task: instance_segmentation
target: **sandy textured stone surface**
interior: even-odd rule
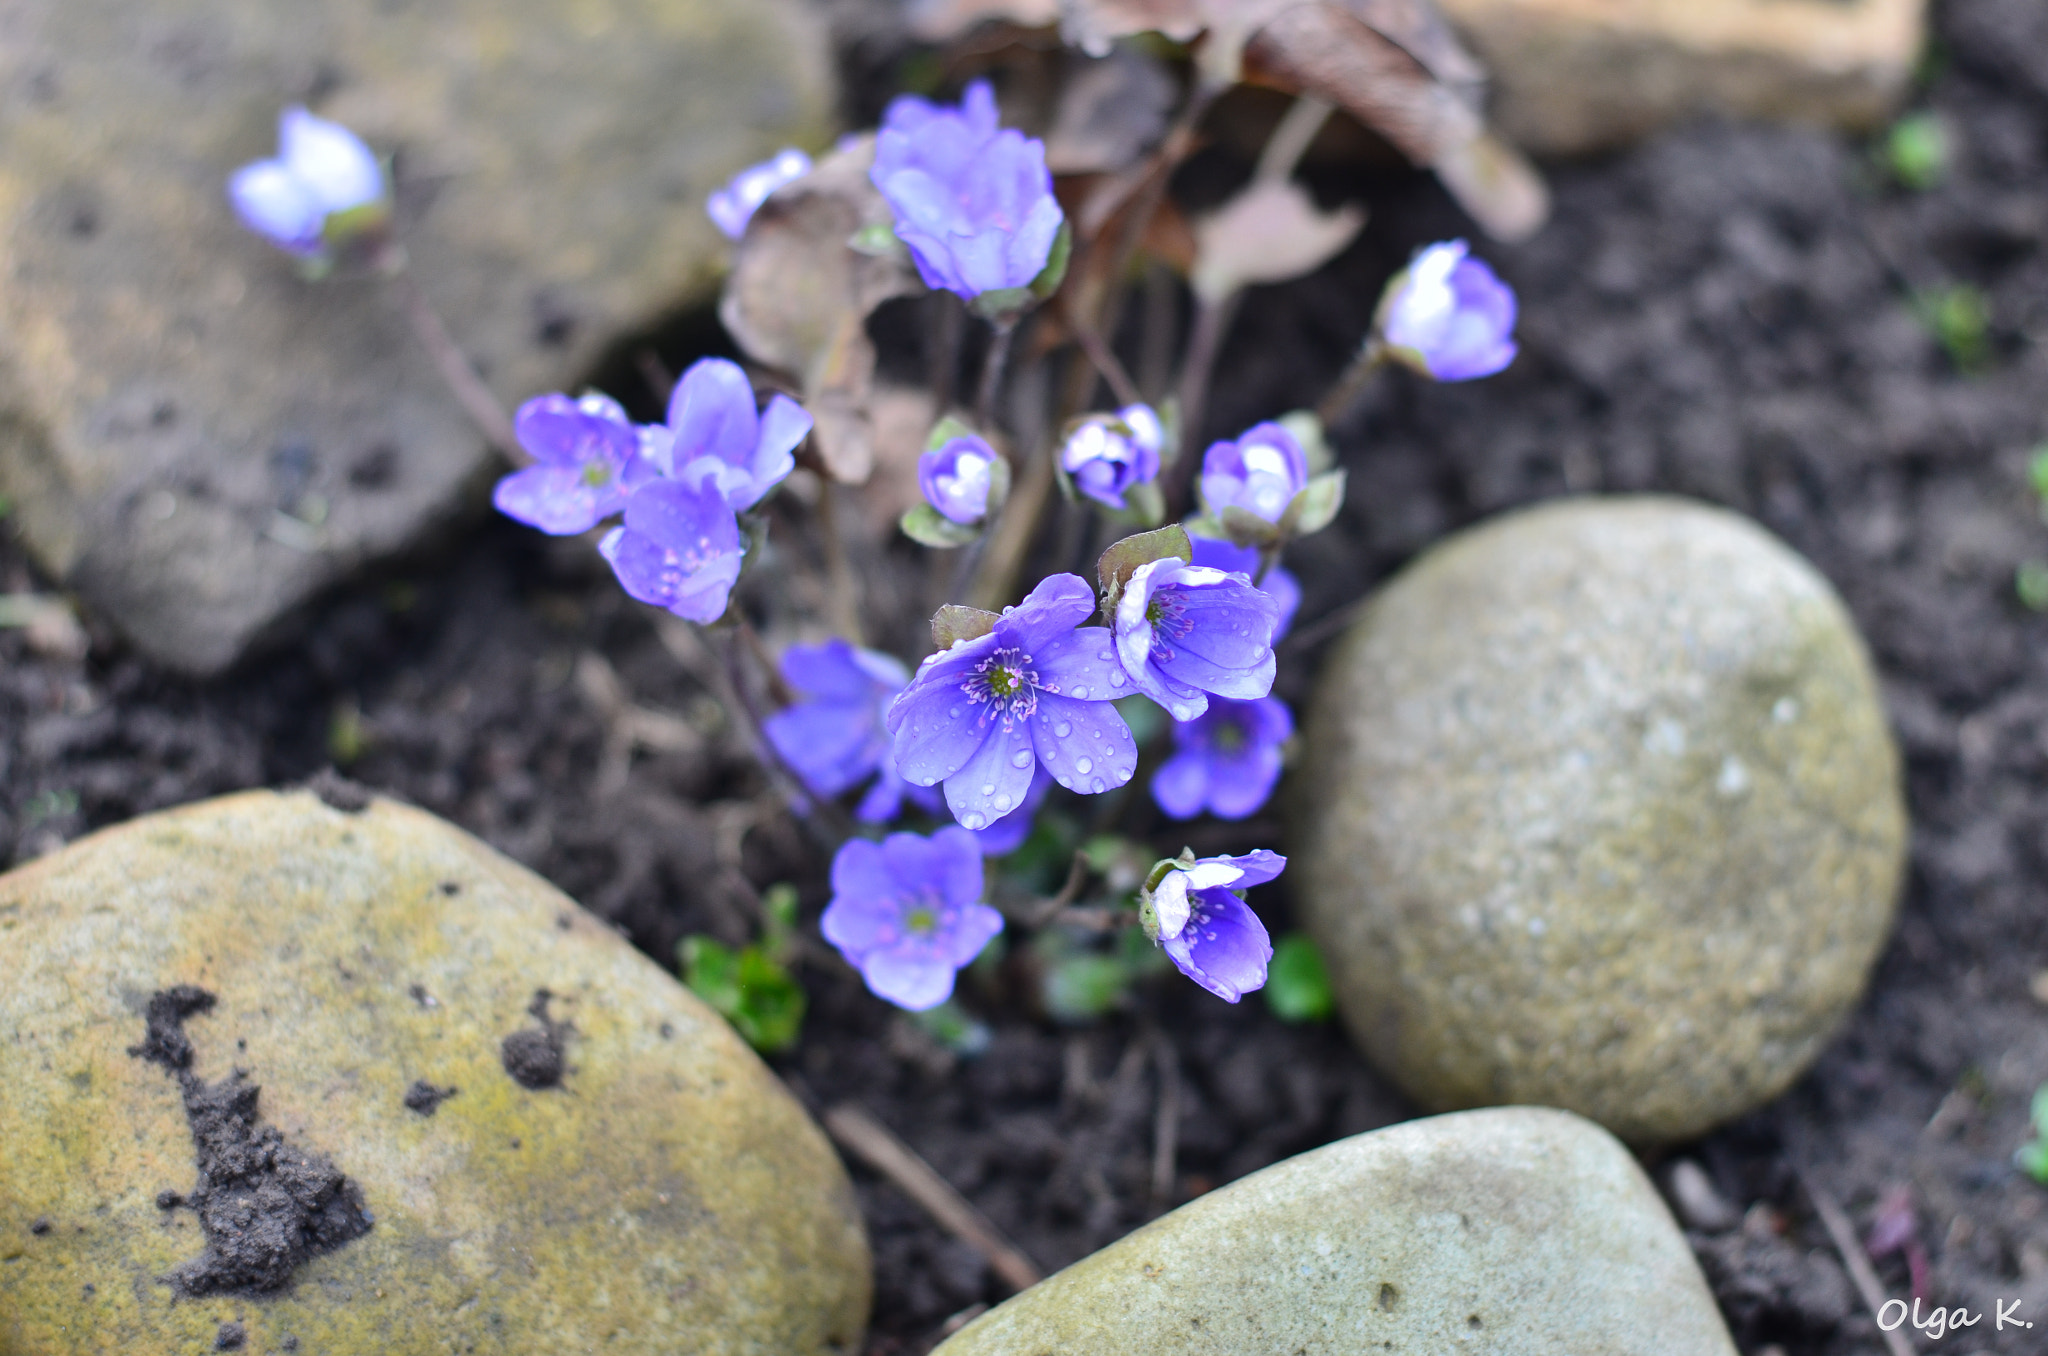
[[[284,256],[238,227],[223,192],[234,167],[274,152],[278,109],[295,101],[354,127],[380,154],[396,155],[401,227],[422,284],[505,402],[581,380],[607,346],[710,294],[727,248],[702,211],[704,196],[734,170],[793,141],[815,149],[826,140],[833,95],[823,25],[799,0],[395,0],[12,0],[0,10],[0,488],[36,557],[159,660],[195,673],[219,670],[310,594],[366,562],[413,546],[471,498],[495,465],[381,287],[364,281],[308,285]]]
[[[1635,1142],[1684,1139],[1774,1097],[1804,1069],[1857,1001],[1892,920],[1907,835],[1898,763],[1865,650],[1835,592],[1811,567],[1747,519],[1680,499],[1621,498],[1562,502],[1508,515],[1447,540],[1386,586],[1326,662],[1305,729],[1306,764],[1297,785],[1297,899],[1329,962],[1343,1017],[1364,1051],[1429,1108],[1532,1102],[1575,1109]]]
[[[1540,152],[1569,153],[1624,145],[1682,118],[1709,113],[1800,121],[1862,129],[1881,121],[1906,91],[1925,38],[1925,0],[1441,0],[1441,7],[1471,41],[1494,75],[1494,122],[1521,145]]]
[[[937,1356],[1378,1356],[1386,1352],[1468,1353],[1472,1356],[1734,1356],[1735,1351],[1689,1249],[1651,1185],[1619,1142],[1579,1117],[1547,1109],[1503,1108],[1408,1122],[1303,1154],[1199,1198],[994,1309],[938,1348]]]
[[[869,1257],[851,1186],[822,1133],[726,1024],[621,939],[537,877],[427,814],[386,802],[346,815],[305,794],[254,792],[140,819],[0,878],[0,943],[10,960],[0,1003],[0,1345],[6,1356],[210,1351],[223,1322],[242,1321],[251,1352],[352,1353],[853,1353],[870,1303]],[[374,1223],[368,1232],[304,1264],[281,1293],[177,1298],[161,1278],[201,1256],[204,1242],[192,1209],[159,1209],[157,1193],[193,1190],[196,1150],[172,1075],[128,1051],[142,1041],[147,1000],[175,983],[215,994],[215,1008],[185,1020],[197,1079],[216,1085],[240,1067],[261,1090],[257,1108],[294,1151],[322,1154],[352,1181]],[[540,1028],[528,1009],[543,988],[551,1021],[566,1024],[560,1085],[529,1090],[507,1074],[503,1037]],[[404,1102],[416,1079],[458,1090],[426,1116]]]

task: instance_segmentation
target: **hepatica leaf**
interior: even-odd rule
[[[706,936],[693,936],[680,943],[679,952],[687,987],[728,1020],[749,1044],[763,1053],[777,1053],[795,1046],[808,1001],[800,983],[762,946],[754,943],[734,950]]]
[[[1327,1020],[1334,1008],[1334,998],[1326,969],[1315,945],[1304,933],[1290,933],[1278,941],[1270,965],[1265,993],[1269,1007],[1283,1021],[1295,1024]]]

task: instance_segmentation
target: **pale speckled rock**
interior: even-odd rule
[[[1440,0],[1441,7],[1488,63],[1494,86],[1493,120],[1520,145],[1546,153],[1577,153],[1627,144],[1675,122],[1704,114],[1774,119],[1866,130],[1890,114],[1909,87],[1925,38],[1926,0]]]
[[[938,1348],[933,1356],[1382,1356],[1386,1353],[1467,1353],[1471,1356],[1734,1356],[1735,1351],[1694,1259],[1654,1189],[1622,1146],[1600,1128],[1566,1112],[1507,1107],[1414,1121],[1350,1138],[1273,1166],[1198,1199],[1059,1273],[988,1313]]]
[[[9,1356],[209,1351],[222,1321],[242,1320],[250,1352],[351,1353],[854,1353],[869,1305],[869,1255],[851,1186],[822,1133],[728,1025],[599,922],[531,873],[425,813],[383,802],[347,815],[306,795],[254,792],[152,816],[100,834],[0,879],[0,945],[9,960],[0,1003],[0,1346]],[[260,1089],[259,1111],[297,1148],[323,1153],[360,1188],[373,1228],[299,1268],[290,1289],[274,1296],[177,1299],[160,1279],[203,1250],[193,1212],[157,1208],[157,1193],[193,1189],[196,1155],[176,1084],[163,1068],[132,1056],[151,992],[193,983],[217,995],[216,1008],[186,1020],[198,1077],[214,1083],[239,1066]],[[533,1091],[514,1082],[500,1060],[503,1036],[535,1025],[527,1007],[544,987],[553,1019],[570,1023],[562,1085]],[[459,1090],[427,1117],[402,1101],[413,1079]]]
[[[237,225],[223,187],[237,165],[274,153],[279,108],[303,100],[397,158],[400,225],[421,284],[506,403],[584,379],[606,347],[712,294],[727,248],[703,211],[704,196],[736,169],[793,141],[815,148],[826,140],[834,95],[823,24],[800,0],[38,0],[10,0],[0,8],[0,489],[35,556],[159,661],[200,674],[224,667],[307,597],[366,562],[413,547],[473,498],[495,463],[382,289],[368,282],[303,283],[287,258]]]
[[[1864,648],[1835,592],[1815,570],[1749,520],[1674,498],[1567,501],[1509,515],[1447,540],[1386,586],[1327,661],[1305,729],[1306,764],[1298,785],[1297,898],[1328,960],[1346,1025],[1369,1056],[1428,1108],[1535,1102],[1575,1109],[1635,1142],[1682,1140],[1773,1098],[1807,1066],[1858,999],[1892,921],[1906,838],[1899,765]]]

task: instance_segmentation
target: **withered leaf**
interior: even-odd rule
[[[1046,139],[1047,166],[1054,174],[1114,173],[1136,163],[1165,134],[1179,92],[1176,81],[1160,61],[1140,53],[1119,49],[1099,60],[1077,58],[1059,97],[1053,127]]]
[[[913,36],[925,42],[945,42],[962,35],[986,22],[1004,22],[1025,28],[1048,27],[1061,21],[1061,0],[913,0],[908,9],[908,25]]]
[[[1193,223],[1198,254],[1189,281],[1197,296],[1214,303],[1248,285],[1285,281],[1311,273],[1349,244],[1366,222],[1365,210],[1348,204],[1330,212],[1320,211],[1303,188],[1289,180],[1257,178],[1215,212]]]
[[[873,155],[873,137],[864,135],[821,159],[811,173],[773,194],[755,214],[738,246],[720,304],[721,321],[752,359],[795,376],[816,424],[812,437],[828,473],[844,483],[863,483],[873,467],[873,438],[868,408],[877,357],[864,329],[867,316],[884,301],[924,290],[915,270],[900,253],[861,253],[850,243],[866,229],[891,226],[891,209],[867,178]]]

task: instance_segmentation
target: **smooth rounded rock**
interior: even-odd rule
[[[140,819],[0,878],[0,944],[9,960],[0,1005],[0,1353],[202,1352],[241,1329],[244,1351],[304,1353],[851,1353],[858,1350],[870,1297],[869,1255],[850,1183],[822,1133],[727,1024],[616,935],[536,876],[426,813],[381,801],[347,814],[304,794],[253,792]]]
[[[1471,1356],[1734,1356],[1735,1351],[1691,1253],[1655,1191],[1624,1147],[1600,1128],[1566,1112],[1505,1107],[1410,1122],[1344,1140],[1267,1168],[1182,1207],[994,1309],[939,1347],[933,1356],[1379,1356],[1387,1352],[1467,1353]]]
[[[1684,1139],[1771,1099],[1805,1068],[1859,998],[1892,921],[1907,835],[1898,762],[1865,650],[1832,587],[1808,564],[1745,518],[1683,500],[1645,497],[1566,501],[1511,514],[1443,542],[1385,587],[1327,662],[1308,720],[1296,818],[1300,906],[1328,961],[1343,1015],[1357,1043],[1427,1108],[1534,1102],[1577,1110],[1637,1143]]]

